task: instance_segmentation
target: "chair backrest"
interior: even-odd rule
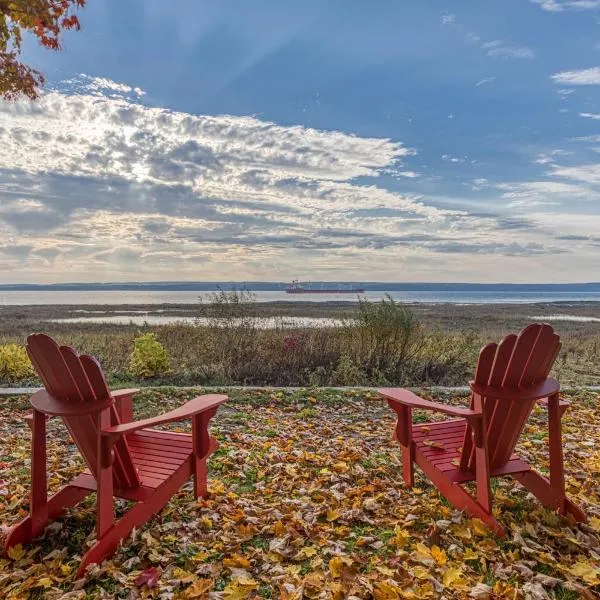
[[[106,401],[110,394],[103,372],[97,360],[89,355],[80,355],[71,347],[58,345],[52,338],[44,334],[31,334],[27,340],[27,351],[32,363],[46,390],[50,395],[63,401],[90,404],[90,413],[85,415],[61,417],[75,442],[93,475],[97,475],[98,463],[100,416],[102,410],[110,411],[111,424],[119,424],[119,418],[114,404],[106,408]],[[139,479],[124,437],[114,447],[113,477],[115,488],[129,488],[139,485]],[[94,403],[100,407],[94,411]]]
[[[526,387],[545,380],[548,376],[561,347],[559,336],[555,333],[550,325],[536,323],[525,327],[518,335],[512,334],[505,337],[499,344],[491,343],[481,349],[475,375],[475,383],[505,389]],[[509,460],[536,401],[519,399],[505,399],[499,400],[492,397],[483,397],[483,407],[487,420],[489,462],[492,469],[504,466]],[[461,468],[475,469],[474,449],[470,439],[470,433],[468,429],[465,437],[461,459]]]

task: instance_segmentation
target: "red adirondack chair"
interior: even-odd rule
[[[569,403],[559,399],[559,383],[548,375],[560,349],[559,337],[548,324],[531,324],[516,335],[508,335],[498,344],[488,344],[480,352],[474,380],[470,382],[472,397],[470,409],[444,405],[422,399],[408,390],[392,388],[378,390],[397,414],[395,437],[403,451],[403,477],[407,486],[413,487],[415,462],[453,506],[483,521],[501,537],[506,532],[492,515],[490,478],[505,475],[514,477],[539,499],[543,505],[562,514],[570,513],[578,521],[586,521],[585,513],[566,497],[561,436],[561,418]],[[548,408],[550,478],[546,478],[534,470],[514,453],[516,443],[537,400]],[[431,410],[458,418],[434,423],[412,424],[412,409]],[[476,498],[469,494],[460,484],[476,481]]]
[[[138,391],[133,389],[110,392],[98,361],[89,355],[80,355],[72,348],[58,345],[47,335],[35,334],[28,337],[27,352],[45,387],[30,398],[34,410],[29,420],[32,431],[32,482],[30,514],[10,530],[5,543],[5,548],[30,541],[42,532],[47,522],[76,504],[93,491],[97,491],[97,511],[96,542],[84,555],[77,575],[83,575],[87,565],[99,562],[114,552],[122,540],[161,509],[186,481],[194,477],[196,497],[207,495],[207,459],[217,446],[216,440],[209,435],[208,424],[222,402],[228,400],[226,395],[206,395],[197,397],[180,407],[155,418],[132,421],[132,396]],[[47,498],[46,467],[46,418],[60,416],[87,464],[87,469],[52,497]],[[153,426],[192,418],[192,435],[156,430]],[[123,516],[115,522],[113,504],[114,496],[138,502]]]

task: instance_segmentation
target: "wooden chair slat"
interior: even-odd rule
[[[73,348],[66,346],[61,346],[60,351],[73,380],[77,387],[82,400],[87,403],[97,400],[78,355]]]

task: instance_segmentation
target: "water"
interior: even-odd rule
[[[548,315],[536,316],[528,317],[534,320],[543,321],[555,321],[576,322],[580,322],[584,323],[589,322],[600,322],[600,317],[582,316],[575,315],[557,314],[552,315]]]
[[[113,315],[89,317],[91,316],[50,319],[50,321],[58,323],[101,323],[146,325],[164,325],[177,323],[206,325],[215,322],[204,317],[196,318],[148,314],[144,315],[119,316]],[[315,327],[330,327],[342,324],[340,319],[301,317],[258,317],[254,319],[259,328],[265,329]],[[236,318],[230,321],[236,322]]]
[[[102,291],[0,291],[0,305],[105,305],[144,304],[197,304],[200,297],[209,300],[212,292],[184,291],[132,291],[104,290]],[[373,301],[381,300],[388,294],[396,301],[412,303],[491,304],[505,303],[514,304],[527,304],[557,302],[600,302],[600,292],[520,292],[498,291],[370,291],[360,296]],[[290,302],[313,302],[358,301],[358,296],[351,294],[321,294],[291,295],[281,291],[263,291],[254,293],[254,297],[257,302],[285,301]]]

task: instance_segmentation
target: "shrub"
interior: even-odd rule
[[[413,367],[413,361],[423,345],[422,326],[409,308],[395,301],[389,295],[380,302],[375,303],[361,299],[355,315],[346,321],[344,329],[347,337],[346,347],[350,363],[356,366],[372,383],[401,382],[407,379]]]
[[[256,364],[259,340],[261,333],[258,320],[253,313],[254,296],[251,292],[244,290],[237,290],[227,291],[221,290],[212,295],[208,304],[201,305],[200,316],[206,318],[213,361],[218,364],[223,366],[223,371],[227,378],[234,381],[239,381],[245,384],[253,380],[256,373]]]
[[[34,375],[34,370],[24,347],[16,344],[0,345],[0,382],[8,383],[25,379]]]
[[[146,333],[135,338],[133,351],[130,357],[129,366],[129,371],[131,375],[143,378],[150,378],[167,373],[170,369],[170,358],[169,354],[162,344],[157,340],[154,333]]]

